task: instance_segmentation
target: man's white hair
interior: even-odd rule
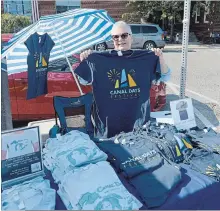
[[[126,22],[122,21],[118,21],[116,22],[115,22],[113,26],[111,31],[113,32],[118,28],[126,28],[127,29],[127,33],[132,34],[131,28]]]

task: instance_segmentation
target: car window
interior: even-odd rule
[[[70,72],[70,69],[68,64],[65,58],[61,58],[63,59],[59,59],[54,61],[49,62],[49,64],[48,71],[57,72]],[[68,58],[70,62],[71,66],[78,62],[78,60],[71,56],[69,57]]]
[[[142,32],[145,33],[157,33],[158,31],[158,29],[156,27],[152,26],[142,26]]]
[[[7,42],[3,42],[2,40],[1,45],[1,49],[3,49],[7,44]]]
[[[140,26],[131,26],[131,30],[133,34],[139,34],[140,32]]]

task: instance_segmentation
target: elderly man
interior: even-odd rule
[[[152,49],[152,51],[140,50],[135,51],[131,50],[132,38],[131,28],[124,21],[119,21],[114,24],[111,32],[115,47],[114,50],[100,53],[96,53],[89,50],[81,53],[80,58],[82,62],[76,69],[75,72],[78,76],[81,83],[85,85],[88,84],[92,84],[95,103],[95,117],[96,135],[98,136],[111,137],[123,131],[126,132],[130,131],[145,124],[150,119],[150,102],[149,100],[150,90],[152,82],[159,79],[165,81],[169,80],[170,74],[170,70],[165,63],[161,49]]]

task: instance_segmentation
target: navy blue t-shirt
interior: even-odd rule
[[[122,56],[118,56],[117,51],[106,52],[102,53],[93,53],[76,68],[75,73],[80,77],[86,81],[92,83],[95,103],[95,120],[97,132],[97,136],[111,137],[123,131],[126,132],[132,131],[133,128],[144,124],[150,119],[150,103],[149,98],[151,85],[153,80],[160,78],[160,68],[159,57],[155,55],[152,51],[131,51],[124,51]]]
[[[27,99],[31,99],[41,95],[47,94],[47,75],[48,67],[50,52],[55,44],[51,38],[47,33],[40,35],[36,33],[33,33],[24,43],[28,49],[29,53],[27,58],[28,70],[28,82]]]

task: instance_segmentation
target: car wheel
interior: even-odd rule
[[[145,41],[144,48],[144,49],[149,50],[153,49],[151,48],[156,48],[156,44],[152,41],[147,41],[146,43]]]
[[[100,43],[96,45],[95,48],[96,51],[104,51],[108,48],[107,47],[106,43]]]

